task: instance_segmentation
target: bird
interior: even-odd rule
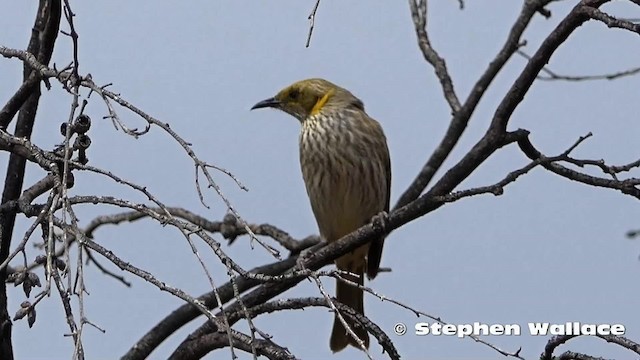
[[[296,118],[301,124],[299,139],[299,156],[304,183],[321,237],[330,243],[371,222],[372,218],[389,211],[391,176],[390,156],[385,135],[380,124],[366,113],[363,102],[346,89],[320,78],[312,78],[295,82],[278,92],[275,96],[257,103],[250,109],[271,108],[280,110]],[[342,256],[335,260],[336,268],[349,274],[341,276],[363,287],[365,270],[370,280],[378,274],[384,242],[384,234],[370,242]],[[364,316],[363,289],[338,280],[336,287],[336,300]],[[330,341],[330,349],[335,353],[350,345],[360,349],[358,341],[348,334],[340,319],[335,315]],[[369,337],[366,330],[344,317],[349,326],[365,346],[369,348]]]

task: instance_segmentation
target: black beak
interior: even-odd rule
[[[256,109],[269,107],[274,108],[278,108],[280,105],[280,101],[274,98],[270,98],[259,102],[254,105],[251,109],[252,110]]]

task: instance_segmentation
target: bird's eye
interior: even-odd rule
[[[297,100],[299,96],[299,90],[295,89],[294,89],[290,91],[289,95],[290,99],[295,100]]]

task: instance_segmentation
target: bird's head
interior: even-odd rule
[[[292,84],[282,90],[273,97],[259,102],[250,109],[264,108],[269,107],[279,109],[295,117],[302,122],[309,117],[331,109],[347,107],[352,106],[364,111],[363,103],[347,90],[336,85],[324,79],[315,78],[315,79],[302,80]]]

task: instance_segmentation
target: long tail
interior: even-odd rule
[[[376,277],[379,271],[381,258],[385,239],[386,235],[372,241],[369,248],[367,262],[367,275],[370,280]]]
[[[337,280],[336,297],[339,302],[352,308],[357,312],[364,315],[363,290],[359,288]],[[349,345],[359,348],[357,341],[348,333],[337,315],[334,319],[333,327],[330,339],[330,347],[333,352],[337,352]],[[361,285],[364,285],[364,264],[360,263],[359,266],[354,266],[354,262],[342,263],[342,258],[337,261],[339,269],[360,275],[358,278],[350,276],[343,276],[346,278]],[[343,316],[353,331],[364,343],[367,348],[369,347],[369,337],[367,331],[361,327],[357,327],[345,316]],[[350,256],[347,253],[343,258]]]

